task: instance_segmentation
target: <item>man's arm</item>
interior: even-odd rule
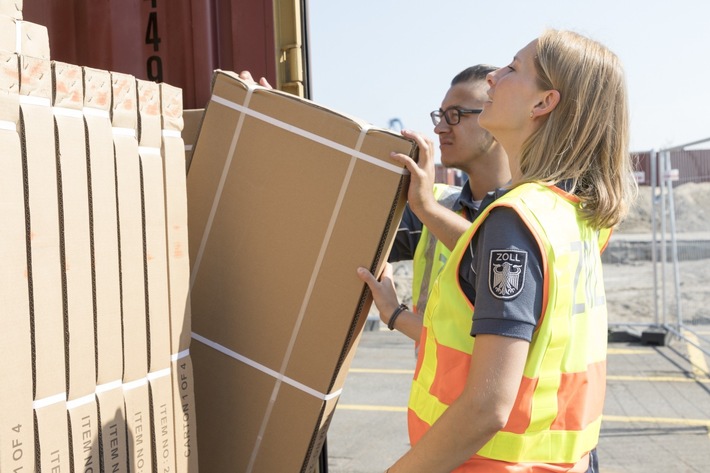
[[[453,249],[460,237],[471,224],[468,220],[437,202],[431,190],[434,185],[434,145],[432,141],[421,134],[406,130],[402,130],[402,135],[415,141],[419,148],[419,157],[417,162],[404,154],[396,153],[391,154],[392,159],[407,167],[411,176],[408,194],[408,205],[425,226],[449,249]]]

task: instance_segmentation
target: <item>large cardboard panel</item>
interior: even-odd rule
[[[230,73],[216,72],[212,99],[206,110],[188,175],[193,340],[200,468],[218,472],[238,464],[237,471],[274,471],[274,460],[295,467],[284,471],[311,471],[335,400],[339,395],[346,367],[371,302],[354,270],[362,265],[379,274],[403,208],[407,180],[406,171],[388,158],[392,151],[415,155],[413,143],[389,131],[379,129],[291,95],[246,84]],[[222,435],[214,435],[232,422],[241,428]]]
[[[62,281],[57,164],[55,148],[55,132],[51,106],[52,82],[50,61],[24,56],[20,56],[20,103],[22,130],[22,139],[27,180],[27,199],[29,219],[30,294],[34,341],[35,398],[34,405],[37,424],[41,468],[50,470],[54,467],[70,468],[68,427],[66,413],[65,350]]]
[[[170,329],[168,273],[164,180],[161,146],[162,141],[160,107],[160,91],[157,83],[137,80],[139,116],[139,153],[142,184],[143,220],[146,247],[145,262],[146,269],[149,337],[148,372],[152,373],[170,368]]]
[[[3,305],[2,328],[0,332],[0,351],[3,361],[0,365],[0,385],[13,387],[4,391],[0,409],[0,471],[31,471],[34,466],[34,434],[32,404],[33,383],[32,378],[32,354],[28,280],[27,239],[25,213],[23,166],[20,137],[20,122],[18,57],[14,54],[0,52],[0,166],[0,242],[0,299]]]
[[[124,370],[123,377],[127,426],[129,471],[140,472],[149,471],[152,465],[151,444],[150,403],[147,379],[148,369],[148,349],[146,283],[143,237],[141,175],[137,135],[137,122],[138,118],[136,80],[128,74],[112,73],[112,116],[117,184],[121,283],[122,287],[122,307]]]
[[[22,21],[15,17],[6,15],[0,12],[0,50],[10,52],[41,59],[49,59],[50,55],[49,40],[47,27],[26,21]]]
[[[164,162],[166,222],[170,297],[170,317],[174,422],[175,430],[176,472],[197,472],[197,458],[195,413],[192,365],[189,361],[190,332],[189,267],[185,151],[185,145],[181,136],[183,125],[182,93],[180,89],[166,84],[161,84],[162,134],[162,154]]]
[[[118,229],[115,170],[112,129],[110,115],[112,90],[110,72],[83,67],[84,97],[84,117],[86,125],[91,198],[91,233],[93,253],[93,272],[95,292],[95,309],[97,368],[96,383],[103,457],[104,470],[119,473],[127,471],[126,419],[122,387],[123,359],[118,239]]]
[[[54,89],[53,111],[57,136],[57,152],[59,168],[60,221],[61,241],[66,295],[65,299],[67,318],[69,358],[68,400],[95,393],[94,333],[91,258],[88,180],[85,134],[83,112],[83,85],[81,67],[53,61],[52,66]]]
[[[83,83],[81,67],[53,61],[52,66],[53,90],[53,113],[57,136],[56,149],[58,160],[58,181],[63,278],[66,337],[65,343],[68,351],[67,378],[67,404],[73,463],[75,468],[80,463],[85,470],[99,467],[98,415],[95,395],[96,385],[92,266],[90,228],[90,210],[86,147],[86,136],[83,113]]]
[[[174,420],[172,409],[172,386],[170,372],[170,324],[165,202],[163,162],[161,152],[162,132],[160,89],[156,82],[137,80],[139,118],[138,122],[139,148],[142,181],[145,245],[149,337],[148,364],[152,414],[154,456],[158,471],[175,471]]]

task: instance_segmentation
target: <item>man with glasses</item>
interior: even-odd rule
[[[478,115],[484,102],[488,100],[486,76],[498,68],[487,65],[475,65],[464,70],[454,77],[439,109],[430,113],[440,143],[441,163],[446,167],[461,170],[469,177],[463,188],[435,183],[434,194],[440,204],[463,216],[470,222],[474,219],[484,198],[492,199],[494,190],[506,184],[511,178],[506,153],[490,134],[478,125]],[[434,234],[435,229],[429,230],[407,206],[403,215],[388,261],[393,262],[407,260],[413,260],[412,300],[414,312],[423,316],[431,285],[444,265],[456,241],[439,241]],[[388,328],[393,329],[395,324],[390,323]]]

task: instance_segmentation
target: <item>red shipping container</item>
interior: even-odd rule
[[[265,76],[272,84],[276,84],[277,64],[274,30],[274,0],[30,0],[24,2],[23,19],[48,27],[50,43],[50,55],[52,59],[82,66],[129,74],[141,79],[167,83],[183,89],[184,108],[204,108],[210,98],[213,70],[220,69],[233,71],[250,70],[256,76]]]

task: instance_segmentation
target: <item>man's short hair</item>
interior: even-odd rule
[[[498,67],[486,64],[477,64],[479,65],[470,66],[459,73],[451,80],[451,86],[461,83],[480,81],[485,81],[488,74],[498,69]]]

